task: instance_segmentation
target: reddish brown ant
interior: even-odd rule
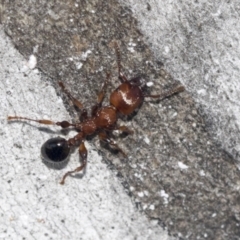
[[[73,173],[77,173],[85,168],[87,161],[87,150],[84,143],[86,137],[97,133],[100,140],[105,142],[119,151],[125,156],[127,156],[110,137],[110,133],[114,130],[119,130],[130,134],[132,131],[125,126],[118,126],[117,121],[120,114],[125,115],[129,115],[135,111],[143,102],[145,97],[156,98],[162,99],[171,96],[176,93],[184,91],[184,87],[181,85],[176,85],[169,90],[158,95],[149,95],[145,94],[139,77],[128,80],[126,76],[122,72],[121,66],[120,51],[117,43],[115,41],[115,46],[119,77],[121,83],[118,88],[113,91],[110,96],[110,104],[107,106],[102,106],[103,99],[104,99],[109,78],[109,73],[107,77],[99,94],[98,93],[97,104],[92,109],[91,117],[88,117],[86,111],[83,107],[82,103],[72,96],[70,92],[64,86],[63,82],[59,82],[59,85],[64,93],[68,96],[75,106],[82,111],[81,116],[81,121],[77,123],[70,123],[67,121],[55,122],[51,120],[36,120],[24,117],[16,116],[8,116],[8,120],[25,120],[32,121],[47,125],[56,125],[62,128],[74,127],[78,132],[74,137],[67,140],[59,137],[50,139],[44,143],[41,149],[41,153],[44,161],[58,163],[66,162],[70,153],[70,148],[79,144],[79,155],[82,160],[82,164],[73,171],[68,171],[63,177],[60,183],[64,184],[66,177]]]

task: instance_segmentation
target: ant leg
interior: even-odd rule
[[[110,75],[110,73],[108,72],[107,72],[106,76],[107,75],[103,85],[101,89],[101,90],[98,95],[98,99],[97,101],[99,105],[101,105],[105,96],[108,83],[109,83]]]
[[[113,129],[115,130],[119,130],[128,134],[132,134],[135,132],[127,127],[128,126],[123,125],[121,126],[117,126]]]
[[[167,91],[160,93],[162,94],[154,95],[144,95],[144,97],[159,98],[161,100],[165,98],[169,97],[177,93],[183,92],[186,89],[181,85],[177,85],[175,86],[174,86],[170,89]]]
[[[97,104],[92,107],[91,116],[94,117],[95,116],[97,112],[100,107],[99,104]]]
[[[96,104],[92,107],[92,111],[91,115],[94,116],[96,115],[96,113],[98,110],[102,105],[102,103],[104,99],[106,92],[107,86],[109,82],[110,77],[110,73],[108,72],[107,71],[107,75],[103,85],[100,92],[99,93],[97,97],[97,104]]]
[[[82,103],[72,96],[73,95],[69,92],[70,91],[66,89],[64,84],[62,83],[64,82],[59,81],[58,83],[62,90],[70,99],[74,105],[75,106],[79,109],[82,109],[83,107]]]
[[[125,82],[129,81],[125,75],[121,72],[119,74],[119,79],[122,81],[120,82]]]
[[[88,118],[88,114],[86,109],[85,108],[81,111],[80,120],[81,121],[83,121],[87,119]]]
[[[64,82],[58,82],[58,83],[62,90],[70,99],[74,105],[75,106],[79,109],[82,110],[81,113],[80,117],[80,121],[83,121],[87,119],[88,117],[87,110],[83,108],[83,107],[82,103],[72,96],[72,94],[66,89],[64,84],[62,83]]]
[[[121,70],[122,70],[121,61],[121,54],[119,46],[115,40],[114,45],[114,46],[116,54],[117,60],[118,70],[119,78],[121,81],[122,82],[126,82],[128,81],[127,77],[123,74]]]
[[[66,173],[64,175],[60,183],[61,184],[63,185],[65,182],[66,177],[67,177],[73,173],[75,173],[79,172],[85,168],[87,163],[87,150],[84,143],[85,142],[81,142],[80,146],[79,147],[79,154],[82,161],[82,164],[74,170],[73,171],[69,171]]]
[[[51,120],[47,120],[43,119],[39,120],[29,118],[18,116],[8,116],[7,119],[8,121],[17,120],[24,120],[31,121],[46,125],[55,125],[59,126],[63,128],[67,128],[71,126],[76,127],[76,124],[72,124],[67,121],[57,122],[55,122]]]
[[[127,156],[123,150],[117,145],[115,141],[110,138],[105,131],[103,131],[98,134],[100,141],[102,141],[109,144],[111,146],[118,150],[120,152],[121,152],[124,157],[128,157]]]

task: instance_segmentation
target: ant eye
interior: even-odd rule
[[[52,164],[56,167],[55,164],[60,165],[64,164],[65,165],[67,163],[70,152],[70,148],[68,144],[67,143],[66,139],[60,137],[56,137],[48,140],[42,145],[41,150],[41,154],[42,158],[45,163]]]
[[[143,82],[142,78],[138,76],[138,77],[133,78],[129,81],[131,85],[141,86],[143,83]]]

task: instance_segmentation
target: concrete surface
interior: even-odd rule
[[[11,115],[21,115],[35,118],[62,119],[71,120],[63,105],[61,98],[57,96],[55,90],[38,70],[27,69],[28,63],[13,46],[10,39],[6,37],[1,27],[0,32],[0,101],[1,105],[0,150],[1,161],[0,200],[1,215],[0,220],[0,239],[95,239],[133,239],[173,239],[167,236],[167,231],[159,228],[156,220],[150,221],[143,215],[138,212],[116,177],[114,172],[109,171],[106,164],[102,162],[102,158],[98,154],[96,149],[88,144],[89,158],[87,172],[83,178],[67,178],[65,187],[59,184],[61,178],[66,171],[74,168],[79,165],[78,153],[74,153],[71,157],[68,167],[59,171],[47,168],[42,162],[40,156],[40,147],[48,139],[54,136],[64,136],[57,127],[44,128],[36,124],[30,124],[17,122],[7,123],[6,116]],[[72,131],[65,137],[73,136]]]
[[[235,71],[233,76],[237,76],[237,63],[227,65],[229,58],[225,57],[231,48],[224,42],[231,41],[237,34],[233,31],[237,24],[238,15],[236,1],[227,4],[188,2],[141,1],[141,6],[132,1],[132,9],[139,22],[134,19],[129,8],[121,6],[115,1],[102,1],[74,2],[69,0],[64,3],[55,4],[48,1],[37,2],[30,5],[28,1],[23,1],[18,5],[6,0],[2,8],[1,17],[5,32],[11,37],[13,42],[27,60],[32,53],[38,57],[37,67],[48,76],[51,83],[59,93],[56,83],[59,79],[65,82],[69,89],[84,102],[86,107],[91,107],[96,100],[96,95],[105,77],[105,71],[112,71],[112,81],[109,91],[118,85],[114,52],[111,46],[112,40],[118,40],[121,48],[124,71],[128,77],[139,75],[147,82],[153,82],[153,86],[148,90],[155,93],[174,84],[174,78],[184,82],[189,91],[161,102],[155,101],[146,101],[138,113],[125,123],[134,130],[134,135],[123,139],[119,139],[120,146],[128,153],[128,159],[124,159],[119,155],[115,155],[100,147],[97,139],[90,142],[101,151],[108,166],[117,176],[139,210],[144,212],[148,218],[157,220],[159,225],[166,226],[170,234],[186,239],[238,239],[240,234],[239,229],[239,172],[236,166],[238,146],[238,138],[234,139],[237,124],[234,120],[237,100],[229,101],[231,89],[225,88],[225,92],[213,84],[219,81],[208,81],[216,77],[232,75],[231,65]],[[77,119],[73,109],[63,95],[64,102],[73,119]],[[223,62],[222,66],[223,72],[219,73],[217,65],[220,57]],[[229,56],[239,56],[236,43],[235,47]],[[220,145],[227,149],[232,156],[223,151]],[[218,138],[221,134],[215,129],[221,129],[223,136]],[[224,107],[220,112],[228,113],[221,115],[217,110]],[[225,100],[220,102],[221,96],[227,96]],[[214,29],[218,40],[214,41]],[[142,23],[141,31],[136,27]],[[234,22],[232,31],[228,31],[232,26],[231,22]],[[239,96],[233,90],[233,96]],[[228,139],[225,144],[221,139]],[[166,69],[172,74],[172,79]],[[234,107],[230,110],[231,102]],[[238,86],[234,82],[231,86]],[[220,87],[227,87],[224,83]],[[214,14],[217,9],[219,14]]]
[[[139,1],[129,0],[127,1],[120,1],[132,9],[134,15],[138,21],[138,26],[144,34],[146,40],[149,44],[157,60],[162,61],[169,73],[170,72],[174,79],[180,80],[191,94],[198,105],[199,110],[205,119],[207,128],[215,140],[240,163],[240,136],[239,132],[240,126],[239,94],[240,84],[239,80],[240,64],[240,56],[239,33],[240,24],[239,1],[186,1],[181,2],[169,0],[165,1],[159,0],[141,0]]]

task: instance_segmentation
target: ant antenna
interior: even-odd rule
[[[119,74],[120,77],[121,75],[121,67],[122,69],[121,64],[121,55],[119,46],[117,42],[115,41],[114,40],[114,45],[117,58],[117,62]]]

